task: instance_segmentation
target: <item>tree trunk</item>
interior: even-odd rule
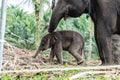
[[[36,20],[36,35],[35,33],[36,37],[36,42],[35,43],[37,48],[39,46],[40,38],[40,34],[39,36],[40,32],[40,21],[42,17],[40,15],[41,11],[42,13],[41,9],[43,1],[44,0],[32,0],[34,4],[35,8],[35,12]]]

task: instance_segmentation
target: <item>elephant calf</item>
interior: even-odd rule
[[[57,31],[50,34],[45,35],[42,39],[39,47],[34,57],[35,58],[40,51],[43,51],[49,48],[51,48],[50,57],[50,62],[53,62],[53,59],[55,55],[57,59],[60,64],[63,64],[61,52],[62,52],[62,50],[68,51],[77,61],[77,64],[81,64],[83,62],[82,55],[82,51],[84,47],[84,40],[82,36],[78,33],[73,31],[68,31],[65,30],[61,31]]]

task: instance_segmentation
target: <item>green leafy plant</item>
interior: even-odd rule
[[[6,40],[10,42],[14,45],[20,48],[34,49],[35,47],[34,48],[35,38],[35,18],[34,20],[35,16],[32,14],[28,14],[22,10],[17,7],[11,6],[12,7],[8,7],[7,12],[7,21],[6,25],[7,23],[6,28],[6,37],[5,35]]]
[[[7,41],[20,48],[35,49],[36,49],[35,46],[36,37],[35,39],[36,32],[35,34],[36,30],[35,25],[36,27],[35,22],[35,15],[33,14],[29,14],[25,12],[17,7],[13,6],[9,7],[8,6],[7,13],[7,24],[6,33],[6,37],[5,37]],[[66,21],[62,20],[60,22],[56,30],[56,31],[59,30],[71,30],[79,32],[84,38],[85,40],[84,54],[86,56],[85,58],[87,59],[87,56],[90,50],[89,46],[90,42],[90,25],[89,27],[90,23],[90,19],[88,18],[87,20],[86,17],[87,15],[85,14],[80,17],[76,18],[68,18]],[[40,39],[46,34],[48,33],[47,30],[44,31],[45,26],[48,25],[49,25],[51,15],[51,11],[49,8],[44,14],[43,18],[44,19],[40,20],[40,28],[39,26],[40,30],[40,33],[37,35],[40,36]],[[93,30],[92,35],[92,52],[91,50],[92,54],[92,59],[95,58],[93,59],[98,59],[98,54],[97,47],[95,41],[93,32],[95,31],[93,29],[92,32]],[[65,60],[68,56],[69,58],[69,55],[65,53],[64,56]]]

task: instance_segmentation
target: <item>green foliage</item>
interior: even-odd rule
[[[35,38],[35,31],[36,33],[35,26],[36,26],[35,23],[35,15],[31,14],[28,14],[22,10],[16,7],[12,6],[7,9],[7,21],[6,36],[6,40],[16,46],[20,48],[35,49],[35,43],[36,39]],[[84,38],[85,40],[84,54],[86,57],[84,58],[88,57],[86,56],[89,51],[90,47],[89,49],[90,33],[90,18],[86,19],[87,14],[85,14],[80,17],[76,18],[68,18],[66,21],[62,20],[60,22],[56,30],[71,30],[79,32]],[[44,31],[45,26],[48,25],[49,25],[51,14],[51,10],[47,10],[44,14],[43,18],[44,19],[40,20],[40,27],[39,27],[40,29],[40,33],[38,34],[40,37],[40,39],[46,34],[48,33],[47,30]],[[92,34],[92,58],[97,59],[98,59],[98,54],[96,53],[98,53],[95,41],[94,36],[93,34],[94,30],[91,31],[93,31]],[[65,52],[63,52],[64,57],[65,61],[68,57],[69,60],[69,55]]]
[[[59,71],[55,72],[57,71],[51,72],[53,71],[49,72],[41,72],[34,75],[30,74],[32,75],[28,75],[24,76],[26,75],[14,74],[9,74],[3,75],[1,76],[1,80],[69,80],[70,77],[80,72],[79,70],[73,70],[71,71]],[[111,76],[112,77],[107,77],[103,75],[96,75],[92,74],[94,75],[87,75],[90,77],[85,77],[74,79],[75,80],[110,80],[108,79],[116,80],[120,80],[120,75],[116,76],[117,77]]]
[[[25,12],[19,8],[14,6],[11,6],[7,8],[7,18],[6,29],[6,33],[5,37],[6,41],[7,41],[17,47],[22,48],[32,49],[36,49],[35,46],[35,40],[36,42],[35,35],[36,31],[35,28],[36,30],[35,26],[36,28],[35,22],[36,24],[35,19],[36,21],[35,15],[31,14],[29,14]],[[48,13],[47,11],[44,15],[43,20],[40,21],[40,27],[39,25],[40,30],[40,33],[38,35],[41,39],[47,32],[48,31],[43,32],[44,29],[47,24],[49,23],[50,11]]]
[[[5,39],[9,42],[10,42],[14,45],[20,48],[34,49],[35,47],[34,48],[35,38],[35,16],[31,14],[28,14],[22,10],[16,7],[12,6],[10,7],[8,7],[7,12],[7,20],[6,25],[7,23],[6,28],[6,34]]]

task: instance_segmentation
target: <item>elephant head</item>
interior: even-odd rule
[[[62,18],[66,19],[66,17],[70,17],[68,16],[73,17],[77,17],[81,15],[81,14],[86,12],[86,10],[88,7],[88,0],[58,0],[57,4],[56,5],[53,10],[50,22],[48,30],[51,34],[54,30],[55,30],[59,22]]]
[[[50,48],[54,45],[56,40],[56,36],[53,35],[55,34],[48,34],[44,36],[41,40],[41,42],[38,49],[35,54],[34,59],[38,54],[40,52],[46,50],[49,48]]]

